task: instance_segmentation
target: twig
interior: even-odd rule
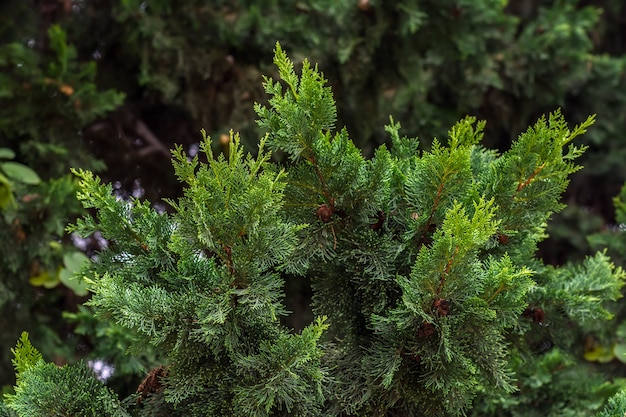
[[[546,164],[545,161],[542,165],[535,169],[535,171],[524,181],[519,183],[517,187],[516,192],[518,192],[530,184],[530,183],[535,177],[539,172],[544,169]]]
[[[171,155],[169,149],[163,145],[163,143],[157,138],[143,121],[136,118],[134,128],[136,134],[147,142],[148,146],[145,147],[137,152],[139,156],[143,157],[152,153],[156,152],[161,153],[169,158]]]

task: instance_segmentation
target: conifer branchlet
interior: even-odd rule
[[[400,124],[389,121],[390,147],[381,146],[371,159],[365,159],[343,130],[335,131],[336,105],[321,73],[305,61],[299,76],[279,44],[274,54],[281,81],[264,80],[269,106],[256,105],[260,126],[268,130],[256,157],[244,154],[237,135],[231,135],[228,156],[214,154],[209,137],[200,146],[208,162],[189,157],[178,147],[174,152],[175,175],[186,185],[184,197],[169,201],[174,213],[161,215],[144,202],[119,200],[88,171],[75,171],[81,180],[83,205],[97,208],[96,216],[79,220],[70,230],[85,235],[100,231],[111,242],[84,274],[94,295],[90,302],[101,319],[117,323],[137,335],[135,350],[158,350],[166,368],[152,390],[142,390],[142,400],[155,402],[175,415],[230,416],[316,416],[465,415],[476,405],[495,413],[512,406],[508,399],[522,387],[530,387],[528,369],[557,369],[571,349],[577,333],[592,322],[611,318],[605,304],[618,298],[625,275],[601,253],[576,266],[547,267],[534,255],[550,215],[562,208],[559,199],[584,148],[570,143],[593,123],[593,116],[570,131],[558,110],[520,135],[509,151],[499,154],[480,146],[484,124],[469,116],[451,128],[445,140],[434,140],[429,151],[420,150],[417,140],[399,136]],[[298,334],[282,325],[284,282],[305,275],[312,281],[314,321]],[[20,374],[29,361],[25,343],[16,355]],[[284,153],[289,161],[282,165],[271,162],[267,148]],[[618,396],[608,407],[618,407],[623,398]]]

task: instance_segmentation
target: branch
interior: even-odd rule
[[[322,188],[322,192],[333,213],[335,208],[334,205],[335,200],[330,194],[324,177],[320,169],[314,156],[313,155],[306,158],[313,166],[316,174],[320,182]]]
[[[524,188],[529,185],[536,176],[540,172],[545,168],[546,164],[545,161],[542,165],[535,169],[535,171],[524,181],[519,183],[517,187],[516,192],[518,192]]]
[[[445,268],[440,277],[440,281],[436,291],[436,296],[439,297],[443,288],[445,284],[446,277],[447,277],[450,271],[455,258],[458,253],[459,249],[459,248],[458,244],[455,248],[453,253],[449,259],[445,267]]]
[[[428,219],[424,227],[424,231],[419,239],[419,243],[423,243],[426,236],[429,231],[432,220],[437,209],[442,195],[446,177],[451,173],[449,172],[445,172],[442,177],[441,181],[439,185],[435,199]]]
[[[163,145],[163,143],[157,138],[143,121],[136,118],[134,128],[136,134],[145,140],[148,146],[138,151],[137,154],[142,157],[150,154],[155,152],[164,154],[168,158],[172,157],[171,156],[169,149]]]

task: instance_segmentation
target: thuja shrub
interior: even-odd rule
[[[238,136],[232,134],[228,153],[215,155],[208,137],[201,146],[202,158],[188,156],[178,147],[173,153],[176,176],[186,185],[183,197],[170,201],[172,214],[155,211],[148,202],[120,200],[89,171],[77,170],[82,190],[77,197],[96,214],[79,220],[68,230],[87,236],[99,230],[110,243],[82,273],[93,294],[89,302],[100,319],[125,327],[136,339],[129,353],[156,350],[164,360],[125,402],[118,403],[102,385],[86,383],[83,364],[58,369],[65,379],[75,376],[103,405],[97,414],[95,401],[82,415],[267,416],[369,416],[522,415],[540,403],[549,407],[546,415],[593,415],[620,386],[590,374],[578,361],[582,336],[611,318],[610,303],[619,298],[625,274],[601,252],[577,265],[552,268],[534,256],[550,215],[563,207],[558,201],[585,148],[571,143],[593,123],[593,116],[571,130],[557,110],[521,134],[508,151],[501,154],[480,146],[484,124],[469,116],[451,127],[445,140],[433,140],[429,151],[420,151],[417,140],[399,136],[400,125],[392,120],[386,128],[393,145],[379,147],[371,159],[365,159],[344,130],[335,131],[335,102],[322,74],[305,60],[299,76],[278,44],[274,56],[282,80],[264,80],[270,104],[255,106],[260,126],[267,130],[256,156],[244,154]],[[29,344],[24,338],[15,350],[18,379],[15,394],[7,397],[7,407],[22,415],[45,415],[53,393],[47,383],[55,372],[40,359],[32,360],[22,353]],[[309,277],[314,293],[312,307],[316,319],[299,333],[284,326],[279,319],[287,313],[284,303],[284,282]],[[617,394],[603,413],[625,412],[623,394]],[[272,162],[272,152],[281,152],[283,164]],[[36,388],[37,398],[24,396]]]

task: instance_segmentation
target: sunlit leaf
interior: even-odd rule
[[[59,283],[59,277],[55,274],[48,271],[44,271],[39,274],[32,276],[29,279],[30,284],[34,286],[42,286],[46,288],[52,288],[56,287]]]
[[[589,351],[584,354],[584,357],[587,361],[603,363],[607,363],[616,358],[615,357],[613,349],[602,346],[599,346],[594,349]]]

